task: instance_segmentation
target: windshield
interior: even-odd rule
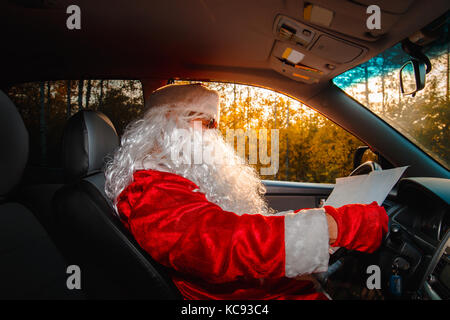
[[[430,60],[432,65],[432,71],[426,75],[426,86],[413,97],[409,95],[402,95],[400,91],[399,76],[399,71],[403,64],[409,60],[410,56],[404,52],[399,44],[387,50],[368,61],[334,78],[333,82],[344,91],[387,122],[429,155],[443,165],[448,170],[450,166],[450,127],[449,92],[449,36],[447,23],[445,32],[441,37],[423,50]]]

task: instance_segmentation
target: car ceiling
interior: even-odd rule
[[[367,60],[422,28],[449,9],[449,0],[353,0],[307,0],[269,0],[247,1],[225,0],[170,0],[160,1],[136,0],[132,1],[106,0],[86,1],[58,0],[8,0],[0,3],[0,28],[4,45],[2,51],[7,57],[1,78],[2,84],[32,80],[98,78],[173,79],[173,78],[228,81],[257,85],[285,93],[305,101],[320,92],[334,76]],[[277,41],[274,23],[280,15],[302,23],[318,34],[327,35],[336,40],[362,48],[362,53],[351,61],[336,64],[333,51],[328,57],[316,57],[311,51],[305,51],[311,64],[323,65],[329,63],[334,65],[335,69],[320,77],[320,82],[309,84],[294,80],[274,70],[271,60]],[[303,10],[308,3],[333,11],[333,20],[327,28],[304,20]],[[370,34],[365,22],[368,16],[366,9],[369,4],[378,4],[382,10],[381,30]],[[74,3],[81,8],[81,30],[69,30],[66,26],[66,8]]]

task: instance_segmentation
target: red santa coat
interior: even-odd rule
[[[329,256],[329,237],[325,209],[309,209],[272,215],[248,214],[239,215],[222,209],[217,205],[207,200],[204,194],[198,191],[198,186],[191,181],[175,174],[151,170],[135,171],[133,182],[118,196],[117,208],[120,218],[133,235],[141,247],[149,253],[155,260],[171,269],[174,283],[186,299],[322,299],[326,297],[317,292],[310,281],[303,281],[292,279],[304,274],[327,271]]]

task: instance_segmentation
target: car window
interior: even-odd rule
[[[261,174],[261,167],[268,167],[259,161],[255,164],[250,163],[251,146],[249,147],[249,136],[246,137],[245,152],[246,160],[253,166],[263,179],[271,180],[334,183],[336,178],[349,175],[353,168],[353,155],[356,149],[364,143],[314,110],[298,101],[287,96],[267,89],[232,83],[208,82],[201,82],[212,89],[218,90],[221,97],[221,108],[219,128],[225,139],[229,130],[241,129],[245,131],[267,129],[268,144],[266,153],[271,154],[271,139],[270,130],[277,129],[279,145],[279,168],[275,174],[267,175]],[[258,156],[261,145],[258,134],[257,148]],[[237,137],[234,146],[237,151]],[[190,81],[177,81],[181,83],[187,83]]]
[[[81,109],[87,109],[101,111],[109,117],[115,126],[119,136],[123,131],[124,127],[141,113],[143,109],[143,93],[140,81],[136,80],[60,80],[58,81],[50,81],[32,82],[15,85],[7,88],[6,92],[10,98],[14,102],[22,116],[29,133],[30,143],[29,165],[44,167],[61,167],[61,140],[66,120]]]
[[[347,71],[334,78],[333,82],[344,91],[380,117],[446,168],[450,170],[450,110],[449,51],[450,47],[449,36],[449,23],[447,23],[444,32],[434,41],[423,48],[422,52],[427,55],[430,60],[432,67],[431,71],[426,75],[426,84],[424,89],[420,91],[414,96],[401,94],[399,78],[400,69],[404,63],[412,58],[403,51],[401,43],[398,44],[376,56],[365,63]]]
[[[353,170],[353,155],[356,148],[364,143],[301,102],[274,91],[240,84],[213,82],[202,82],[207,86],[218,91],[221,97],[221,109],[219,129],[226,139],[227,130],[233,129],[236,133],[240,128],[246,134],[254,129],[258,134],[261,129],[268,129],[267,155],[271,158],[271,130],[278,130],[278,170],[273,174],[261,174],[261,169],[271,165],[260,161],[251,164],[261,175],[263,179],[273,180],[334,183],[335,178],[348,175]],[[143,110],[143,98],[141,82],[137,80],[63,80],[26,83],[10,87],[7,92],[20,111],[30,135],[30,166],[61,167],[61,139],[66,119],[82,108],[101,111],[110,117],[120,136],[128,123],[139,116]],[[252,150],[247,136],[245,146],[245,157],[248,162]],[[235,146],[237,150],[237,137]]]

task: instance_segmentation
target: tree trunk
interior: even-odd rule
[[[84,80],[79,80],[78,87],[78,104],[79,110],[82,110],[83,108],[83,100],[82,102],[83,94]]]
[[[385,74],[384,76],[385,70],[385,59],[384,54],[381,54],[382,59],[381,72],[381,76],[382,94],[382,114],[384,114],[385,110]]]
[[[447,44],[447,75],[446,92],[446,99],[447,105],[449,104],[450,100],[449,92],[450,86],[450,80],[449,76],[450,68],[450,58],[449,54],[450,48],[450,44],[448,41]]]
[[[46,101],[47,99],[46,110],[46,116],[48,117],[50,115],[50,111],[51,105],[50,106],[51,92],[51,85],[50,81],[47,81],[47,97]]]
[[[91,91],[91,81],[90,78],[87,82],[86,93],[85,100],[85,104],[84,108],[87,109],[89,108],[90,99]]]
[[[249,118],[250,106],[251,100],[250,93],[250,89],[251,88],[247,87],[247,97],[245,107],[246,108],[245,113],[246,125],[248,131],[249,129]]]
[[[289,101],[287,101],[286,104],[287,111],[286,114],[287,117],[286,122],[286,128],[287,132],[286,137],[286,166],[285,170],[286,174],[286,181],[289,181],[289,138],[288,140],[289,134]]]
[[[232,113],[236,114],[236,109],[237,105],[236,100],[236,84],[233,84],[233,91],[234,95],[233,106],[234,110],[232,110]],[[236,130],[236,116],[234,116],[233,119],[233,129]]]
[[[277,110],[278,102],[277,100],[274,104],[274,129],[277,129]],[[277,170],[276,174],[275,172],[275,178],[273,179],[277,180],[279,175],[279,170]],[[273,142],[271,141],[271,143],[275,143]]]
[[[101,80],[100,83],[100,94],[98,106],[99,106],[99,110],[101,110],[103,102],[103,94],[104,96],[103,87],[104,80]]]
[[[41,81],[40,84],[40,127],[39,125],[40,131],[40,165],[45,167],[46,163],[46,156],[47,151],[46,140],[46,126],[45,105],[45,82]]]
[[[274,105],[274,129],[277,129],[277,109],[278,103],[277,101]]]
[[[71,80],[67,80],[66,84],[67,86],[67,102],[66,117],[68,120],[71,116]]]
[[[369,107],[369,81],[368,68],[367,64],[368,63],[364,64],[364,68],[365,84],[365,91],[366,103],[366,107]]]
[[[47,144],[47,123],[50,117],[51,113],[51,83],[52,82],[48,81],[44,84],[46,84],[46,93],[45,112],[45,134],[46,146]]]

